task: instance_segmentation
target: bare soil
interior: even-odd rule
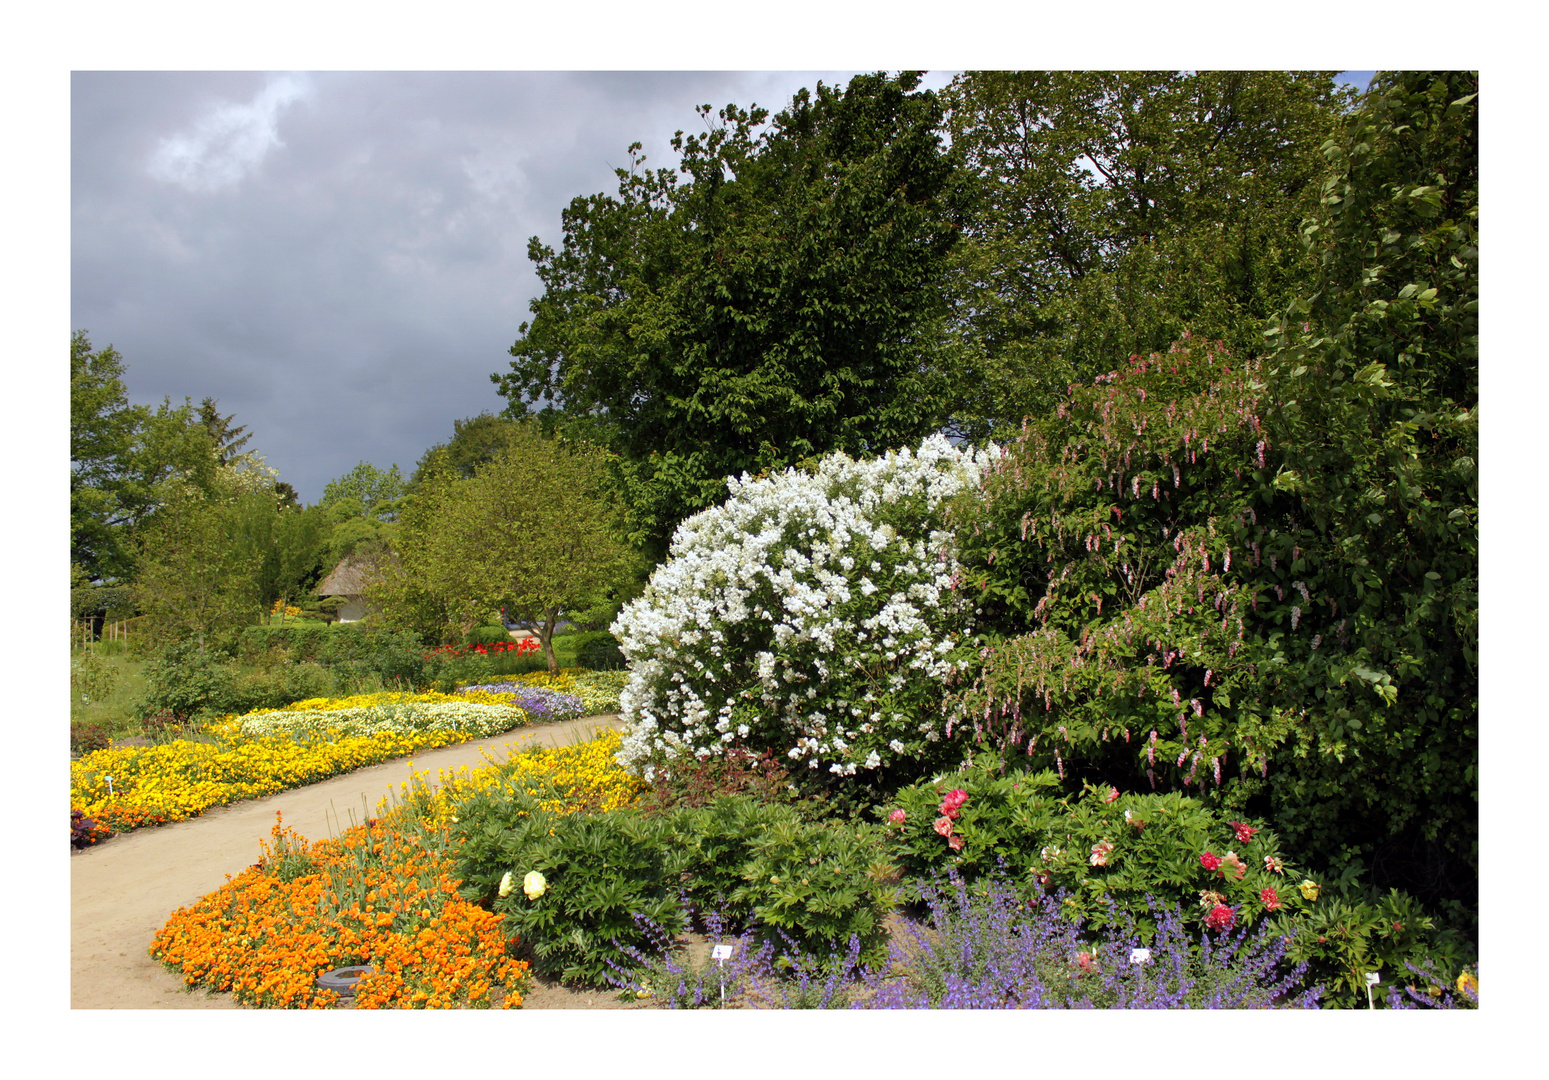
[[[537,743],[562,747],[586,739],[599,730],[619,727],[618,716],[597,716],[560,724],[544,725],[402,758],[264,798],[220,807],[194,819],[116,836],[94,847],[72,853],[71,861],[71,1007],[93,1009],[238,1009],[228,994],[186,990],[181,978],[149,958],[150,941],[175,909],[192,904],[259,859],[259,841],[268,838],[276,813],[310,840],[337,834],[374,811],[379,801],[411,778],[411,772],[428,773],[432,781],[443,770],[504,759],[515,750]],[[639,1008],[601,992],[573,990],[542,982],[524,999],[523,1008]]]

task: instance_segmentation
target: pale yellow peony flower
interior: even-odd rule
[[[1478,996],[1478,988],[1479,986],[1477,978],[1470,973],[1465,971],[1458,978],[1456,984],[1459,994],[1466,994],[1471,993],[1475,996]]]
[[[529,900],[536,900],[546,892],[547,886],[545,878],[537,871],[531,871],[525,877],[523,883],[524,892]]]
[[[1304,879],[1303,883],[1299,886],[1300,891],[1304,898],[1310,901],[1316,900],[1320,893],[1321,887],[1315,882],[1310,879]]]
[[[503,876],[499,884],[498,895],[503,898],[509,895],[512,890],[512,873],[508,870]]]

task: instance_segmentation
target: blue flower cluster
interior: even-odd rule
[[[552,723],[577,719],[585,715],[582,699],[577,695],[546,688],[528,686],[509,682],[465,686],[460,688],[460,692],[479,692],[506,695],[511,703],[527,712],[535,724]]]

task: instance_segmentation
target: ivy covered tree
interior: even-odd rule
[[[1075,387],[1052,420],[1028,424],[978,499],[959,508],[964,579],[994,629],[979,677],[957,693],[958,715],[979,740],[1082,780],[1102,780],[1130,789],[1186,790],[1229,808],[1268,817],[1289,849],[1306,863],[1411,892],[1465,923],[1477,892],[1477,80],[1472,73],[1403,73],[1378,77],[1363,106],[1323,148],[1333,174],[1303,235],[1318,268],[1313,291],[1273,327],[1274,354],[1261,363],[1206,343],[1183,343]]]
[[[634,538],[659,558],[677,521],[724,498],[726,476],[774,470],[835,449],[862,455],[917,442],[946,420],[953,383],[938,352],[944,309],[940,284],[957,231],[953,164],[937,132],[943,115],[935,93],[916,90],[918,74],[856,76],[846,87],[802,91],[769,123],[765,109],[700,109],[711,129],[672,140],[681,168],[645,170],[635,144],[615,198],[601,194],[574,200],[563,215],[564,243],[558,251],[533,239],[529,251],[545,288],[512,350],[511,371],[493,376],[514,417],[532,408],[615,451]]]

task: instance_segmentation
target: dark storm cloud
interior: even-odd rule
[[[76,73],[72,80],[72,324],[123,353],[132,401],[213,397],[254,435],[251,444],[309,501],[360,460],[411,467],[427,446],[449,437],[454,419],[504,407],[487,376],[506,367],[506,353],[539,285],[525,254],[530,235],[558,244],[560,211],[574,196],[617,189],[612,168],[627,165],[627,144],[641,140],[652,165],[671,164],[671,133],[700,128],[694,105],[758,104],[777,110],[801,86],[845,81],[849,73],[411,73],[401,74],[123,73]]]

